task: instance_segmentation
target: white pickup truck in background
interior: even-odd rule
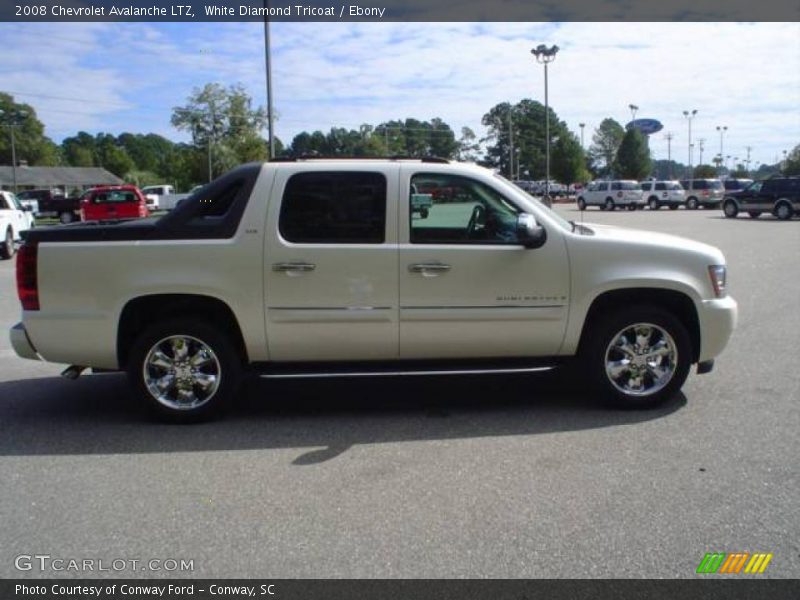
[[[706,374],[727,343],[737,321],[737,303],[727,294],[725,258],[717,248],[670,235],[567,221],[505,179],[481,167],[433,159],[295,160],[246,164],[215,180],[167,215],[144,219],[31,229],[18,255],[18,294],[23,307],[22,322],[11,329],[11,343],[20,357],[70,364],[64,375],[75,378],[87,367],[127,371],[133,390],[155,413],[170,420],[191,421],[209,417],[231,402],[246,370],[267,377],[507,372],[536,371],[571,364],[578,368],[599,397],[633,409],[654,406],[679,391],[693,365]]]
[[[147,186],[140,189],[146,198],[148,209],[152,211],[159,210],[172,210],[183,200],[187,198],[202,186],[197,186],[187,193],[176,194],[172,185],[161,184],[157,185]]]

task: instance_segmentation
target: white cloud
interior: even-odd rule
[[[724,154],[743,157],[747,144],[753,147],[754,161],[773,162],[776,155],[800,142],[800,23],[628,23],[277,23],[272,25],[273,71],[278,135],[287,142],[299,131],[410,117],[425,119],[439,116],[457,129],[464,125],[480,131],[480,119],[495,103],[527,97],[543,100],[543,73],[529,52],[538,43],[558,44],[562,49],[550,70],[550,104],[577,134],[579,122],[585,122],[587,145],[596,124],[609,115],[625,123],[629,118],[628,103],[640,106],[639,116],[657,118],[674,134],[673,157],[686,161],[687,127],[681,111],[699,109],[693,124],[693,139],[705,138],[705,162],[720,148],[715,125],[729,125]],[[43,98],[19,96],[37,107],[52,136],[59,138],[81,129],[113,131],[155,131],[174,138],[179,136],[169,125],[170,108],[183,102],[193,87],[209,81],[244,84],[258,102],[265,96],[263,30],[261,24],[77,24],[0,26],[5,40],[14,39],[14,52],[6,52],[2,89],[83,99],[80,103]],[[657,157],[666,157],[664,134],[655,134],[650,145]]]

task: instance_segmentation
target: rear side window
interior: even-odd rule
[[[702,190],[709,189],[709,183],[703,180],[699,180],[694,182],[694,188],[697,189]]]
[[[283,238],[293,243],[314,243],[379,244],[385,242],[386,198],[386,180],[383,174],[367,172],[310,172],[293,175],[287,183],[283,197],[279,220],[279,229]]]
[[[664,183],[657,183],[655,186],[655,190],[660,191],[666,191],[666,184]]]

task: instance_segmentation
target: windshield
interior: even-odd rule
[[[570,232],[573,228],[570,222],[548,207],[536,198],[523,192],[516,186],[499,173],[495,173],[494,175],[501,183],[504,187],[512,192],[512,195],[523,195],[527,201],[535,203],[537,207],[546,212],[548,216],[559,224],[564,229]]]

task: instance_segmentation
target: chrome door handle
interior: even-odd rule
[[[410,264],[408,268],[410,272],[418,273],[433,272],[446,272],[450,270],[451,266],[447,264],[439,263],[418,263],[416,264]]]
[[[280,272],[308,272],[313,271],[316,267],[316,265],[311,263],[291,262],[284,262],[282,263],[275,263],[272,267],[273,271]]]

